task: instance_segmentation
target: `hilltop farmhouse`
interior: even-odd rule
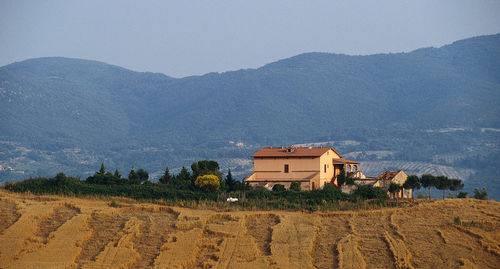
[[[277,184],[281,184],[288,188],[292,182],[300,182],[302,190],[311,190],[323,188],[327,184],[332,184],[337,185],[337,177],[341,172],[342,169],[347,172],[354,173],[358,171],[359,162],[343,159],[341,155],[331,147],[265,147],[250,156],[254,158],[254,172],[248,177],[244,181],[249,183],[253,187],[271,187]]]
[[[250,176],[243,180],[253,187],[262,187],[271,188],[277,184],[284,185],[288,190],[292,182],[299,182],[302,190],[313,190],[323,188],[327,183],[338,187],[337,178],[343,170],[352,177],[357,185],[370,185],[374,187],[381,187],[387,190],[391,182],[397,183],[401,185],[406,181],[407,176],[405,172],[401,170],[395,172],[389,171],[385,171],[377,177],[367,178],[358,170],[359,162],[345,159],[336,150],[331,147],[264,147],[252,155],[253,159],[254,171]],[[399,193],[394,195],[398,197],[411,197],[411,190],[403,190]],[[347,192],[352,192],[355,186],[342,186],[342,191]]]

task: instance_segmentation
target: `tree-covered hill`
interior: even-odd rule
[[[451,167],[469,179],[487,183],[490,188],[498,188],[499,159],[500,101],[500,34],[467,39],[439,48],[426,48],[407,53],[355,56],[321,53],[308,53],[268,64],[260,68],[209,74],[176,79],[160,74],[137,72],[95,61],[63,58],[37,58],[0,67],[0,160],[2,180],[30,175],[49,175],[57,170],[72,171],[78,175],[88,174],[99,162],[104,161],[121,169],[137,164],[159,173],[168,162],[175,168],[201,158],[215,159],[243,174],[249,169],[248,155],[261,146],[328,141],[344,154],[356,154],[360,160],[417,162]],[[228,141],[243,142],[238,147]],[[420,173],[425,165],[414,170]],[[372,169],[369,174],[379,172]],[[378,155],[381,151],[390,153]]]

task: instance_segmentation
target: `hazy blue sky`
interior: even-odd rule
[[[196,1],[42,1],[0,0],[0,66],[29,58],[48,56],[63,56],[98,60],[139,71],[161,72],[175,77],[258,67],[270,62],[311,51],[353,54],[366,54],[409,51],[422,47],[441,46],[463,38],[500,32],[500,0],[451,0],[447,1],[429,0],[406,1],[400,0],[387,1],[375,0],[353,1],[280,1],[262,0],[240,1],[216,1],[212,0]]]

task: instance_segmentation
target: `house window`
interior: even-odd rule
[[[324,170],[325,174],[327,170],[327,165],[325,163],[324,165]]]
[[[284,173],[289,173],[289,166],[290,165],[286,164],[284,166]]]

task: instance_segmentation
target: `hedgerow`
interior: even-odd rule
[[[299,210],[339,209],[339,202],[351,203],[346,208],[352,209],[352,201],[385,197],[385,192],[376,188],[366,187],[359,188],[353,195],[349,195],[332,186],[327,185],[322,190],[304,191],[283,190],[279,191],[270,191],[263,188],[249,189],[227,192],[213,190],[209,191],[196,188],[188,188],[184,187],[180,188],[174,183],[170,184],[152,183],[148,181],[142,184],[127,183],[124,181],[111,183],[107,180],[83,181],[78,178],[68,177],[61,173],[52,179],[43,177],[31,178],[18,182],[7,183],[5,189],[16,192],[30,192],[34,194],[49,194],[73,196],[112,196],[127,197],[142,200],[162,200],[169,204],[201,203],[211,203],[215,204],[225,202],[225,197],[240,197],[239,202],[232,206],[244,208]]]

